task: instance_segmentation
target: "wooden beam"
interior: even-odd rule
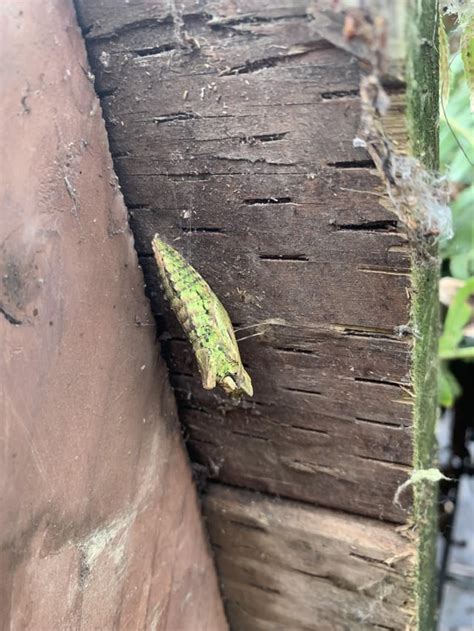
[[[23,0],[0,7],[2,49],[9,54],[0,71],[2,90],[1,110],[0,285],[0,419],[0,629],[91,629],[222,630],[227,629],[212,561],[203,532],[195,491],[183,446],[164,363],[156,353],[155,332],[128,224],[126,211],[113,169],[100,107],[88,73],[85,49],[71,3],[59,0],[44,5],[33,0]]]

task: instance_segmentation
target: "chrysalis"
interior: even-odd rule
[[[158,269],[164,290],[169,302],[194,350],[204,389],[212,389],[219,384],[229,395],[238,396],[242,394],[253,395],[253,389],[251,379],[243,366],[231,321],[224,307],[201,275],[173,248],[167,244],[156,234],[152,241],[152,245]]]

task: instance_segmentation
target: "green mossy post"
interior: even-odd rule
[[[436,461],[435,425],[437,418],[437,349],[439,318],[437,287],[439,273],[437,262],[424,260],[420,258],[414,261],[412,281],[415,294],[412,311],[412,325],[417,333],[417,338],[414,344],[413,366],[412,370],[415,401],[414,408],[414,470],[430,469]],[[416,629],[420,631],[430,631],[435,628],[436,602],[436,548],[437,526],[437,506],[438,486],[427,480],[415,484],[414,495],[414,519],[419,537],[416,563],[415,610],[417,618]]]
[[[412,373],[414,396],[414,470],[428,469],[436,464],[435,426],[438,414],[437,397],[437,353],[439,330],[439,313],[438,292],[439,262],[436,245],[430,245],[427,252],[427,243],[420,243],[419,251],[414,254],[413,261],[412,284],[414,292],[411,315],[413,329],[416,333],[414,340]],[[409,136],[412,152],[423,162],[427,169],[435,170],[438,166],[439,77],[438,60],[438,16],[437,3],[430,0],[411,1],[407,24],[408,43],[407,60],[407,113]],[[436,610],[436,552],[438,487],[431,482],[425,481],[415,485],[414,519],[419,537],[416,564],[415,607],[416,622],[415,628],[420,631],[431,631],[435,628]]]
[[[407,112],[409,135],[413,153],[420,158],[428,169],[438,169],[439,155],[439,87],[438,45],[438,13],[437,4],[431,0],[422,0],[418,2],[411,0],[409,10],[407,14],[407,59],[406,74],[407,80]]]

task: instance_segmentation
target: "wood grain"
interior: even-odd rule
[[[2,92],[0,126],[1,143],[0,290],[0,420],[0,630],[56,630],[131,629],[223,631],[227,628],[212,560],[205,537],[190,468],[182,444],[174,401],[163,362],[159,357],[152,320],[122,198],[113,169],[99,104],[87,71],[86,51],[71,3],[60,0],[49,1],[47,9],[33,0],[1,4],[0,15],[2,50],[8,51],[8,61],[0,69]]]
[[[294,502],[271,499],[251,492],[228,488],[212,484],[204,500],[204,508],[220,574],[227,611],[235,631],[313,630],[324,631],[358,631],[375,630],[404,631],[411,622],[411,598],[409,577],[413,570],[412,547],[409,541],[387,524],[372,522],[369,528],[365,519]]]

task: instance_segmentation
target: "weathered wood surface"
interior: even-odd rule
[[[372,522],[369,527],[366,519],[295,502],[276,500],[253,493],[212,484],[205,498],[204,507],[214,547],[228,613],[234,631],[314,630],[323,631],[365,631],[369,629],[392,631],[405,631],[411,621],[412,596],[408,576],[413,572],[412,543],[388,524]]]
[[[351,146],[359,124],[360,59],[330,44],[324,20],[330,14],[323,3],[305,2],[185,2],[173,12],[165,2],[122,4],[79,0],[77,6],[107,123],[115,164],[132,220],[138,248],[155,311],[166,318],[162,329],[172,336],[166,346],[192,455],[211,468],[219,480],[380,518],[403,522],[407,514],[393,503],[394,492],[407,476],[411,459],[410,335],[406,328],[410,305],[410,251],[396,217],[382,205],[382,187],[365,152]],[[267,326],[265,335],[242,342],[242,354],[255,382],[255,399],[233,406],[218,392],[204,393],[179,330],[163,305],[150,252],[150,240],[155,230],[172,242],[209,281],[237,324],[245,326],[271,318],[282,318],[284,325]],[[403,138],[400,86],[390,89],[397,107],[390,123],[395,137]]]
[[[0,374],[0,629],[47,631],[73,629],[223,630],[227,628],[212,561],[203,531],[195,491],[181,440],[174,403],[163,362],[157,355],[155,334],[123,202],[113,170],[99,104],[87,71],[85,49],[70,2],[56,0],[45,5],[31,0],[0,5],[1,43],[4,61],[1,68],[1,150],[0,337],[1,341]]]

